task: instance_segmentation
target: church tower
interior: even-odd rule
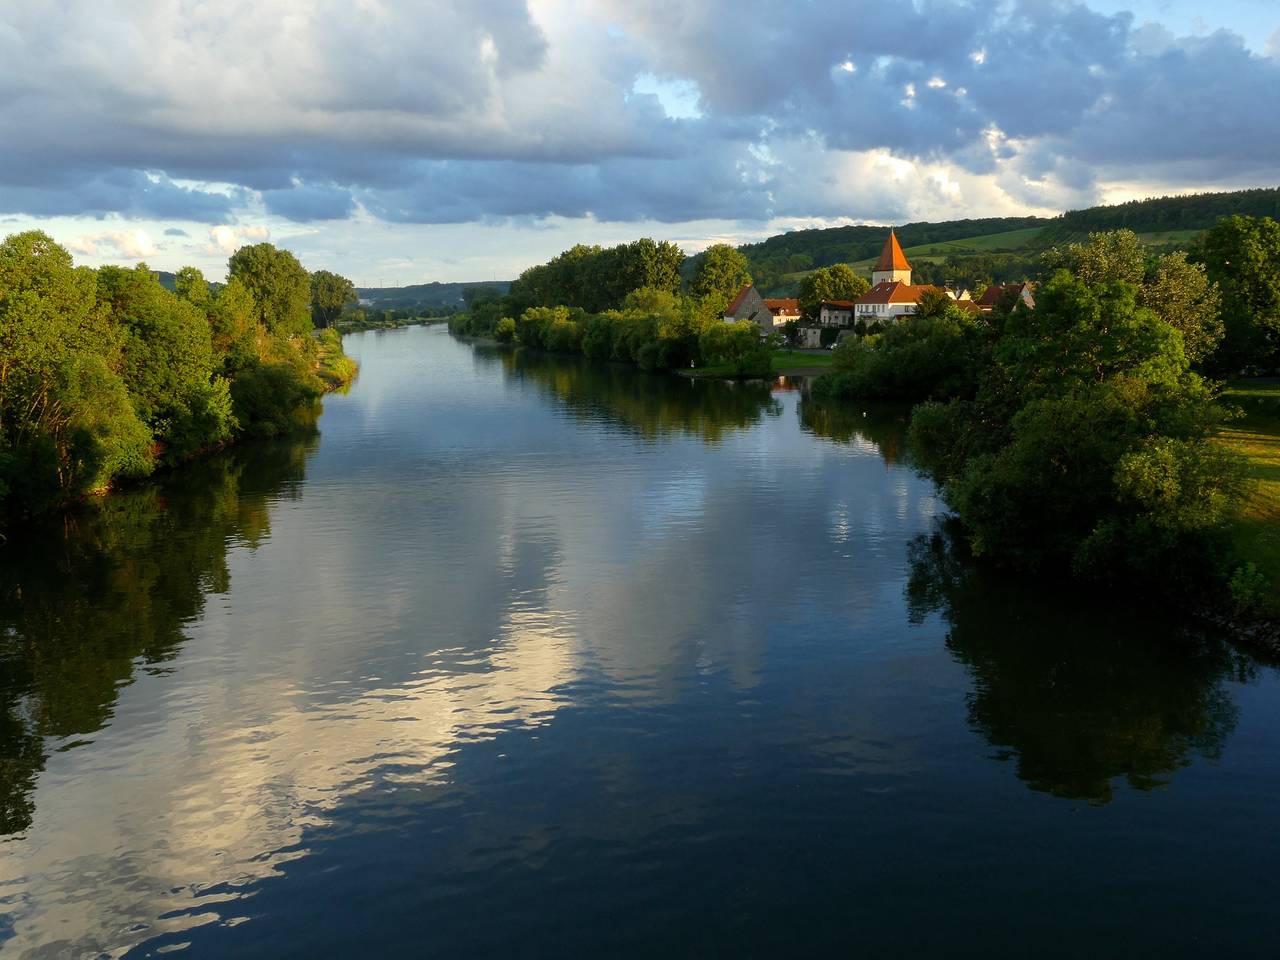
[[[907,285],[911,285],[911,268],[896,237],[895,232],[891,229],[880,256],[872,271],[871,282],[873,286],[882,283],[899,281]]]

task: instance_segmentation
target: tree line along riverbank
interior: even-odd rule
[[[353,381],[357,366],[342,350],[340,334],[330,328],[315,332],[313,314],[324,315],[348,297],[349,281],[324,271],[309,275],[293,255],[266,243],[241,248],[229,259],[229,281],[214,288],[194,267],[179,271],[170,290],[146,267],[75,267],[69,252],[40,231],[12,235],[0,244],[0,518],[35,513],[146,475],[242,438],[279,435],[313,418],[319,396]]]
[[[957,522],[963,547],[987,563],[1192,601],[1239,619],[1273,623],[1280,614],[1280,566],[1271,534],[1275,433],[1263,430],[1244,435],[1239,393],[1222,389],[1228,373],[1280,374],[1280,226],[1267,218],[1227,217],[1200,238],[1191,250],[1152,255],[1127,229],[1100,233],[1045,253],[1035,305],[1005,304],[988,314],[970,314],[939,298],[905,321],[868,335],[847,338],[833,353],[830,372],[816,381],[814,394],[833,403],[889,398],[914,404],[908,445],[915,467],[935,479]],[[634,244],[608,250],[578,247],[521,277],[505,297],[481,298],[450,322],[450,330],[526,347],[636,364],[640,368],[768,377],[775,371],[775,349],[751,324],[721,320],[729,296],[750,278],[745,260],[728,249],[707,251],[687,284],[661,259]],[[594,296],[589,309],[580,292],[606,263],[628,263],[631,282]]]

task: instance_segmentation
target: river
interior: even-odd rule
[[[180,950],[194,957],[442,956],[1113,955],[1273,955],[1280,790],[1280,685],[1275,668],[1150,608],[1102,606],[1059,584],[1022,582],[966,568],[939,533],[944,508],[932,486],[903,463],[901,412],[820,408],[786,385],[704,383],[575,360],[522,356],[454,340],[439,326],[349,335],[362,375],[348,394],[327,397],[316,434],[234,449],[35,528],[13,530],[0,552],[0,956],[151,956]]]

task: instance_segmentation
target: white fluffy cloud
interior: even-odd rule
[[[108,230],[91,235],[78,237],[67,242],[67,247],[73,252],[101,259],[139,260],[156,255],[159,251],[147,232],[141,229],[129,229],[127,230]]]
[[[706,0],[698,3],[560,0],[264,0],[234,6],[212,0],[9,0],[0,11],[0,134],[24,149],[0,151],[0,212],[35,217],[118,217],[136,222],[214,224],[209,244],[185,247],[208,257],[246,241],[245,222],[371,231],[379,224],[528,223],[548,218],[677,224],[698,220],[750,224],[842,217],[883,220],[1054,210],[1114,194],[1113,183],[1143,181],[1168,189],[1197,185],[1263,184],[1280,181],[1280,113],[1260,107],[1280,101],[1279,30],[1264,55],[1227,31],[1189,37],[1121,13],[1100,13],[1072,0],[1013,0],[1005,4],[918,0],[885,17],[883,0],[833,0],[779,8],[769,0]]]
[[[238,226],[223,224],[209,229],[209,243],[205,245],[205,252],[211,255],[220,254],[229,255],[246,244],[258,243],[270,239],[270,230],[263,226]]]

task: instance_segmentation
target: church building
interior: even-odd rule
[[[854,302],[854,320],[862,320],[868,323],[893,320],[915,313],[918,302],[925,293],[931,291],[944,292],[939,288],[928,284],[916,285],[911,284],[912,269],[904,254],[895,232],[891,230],[878,261],[873,268],[871,279],[871,287],[868,292]]]

